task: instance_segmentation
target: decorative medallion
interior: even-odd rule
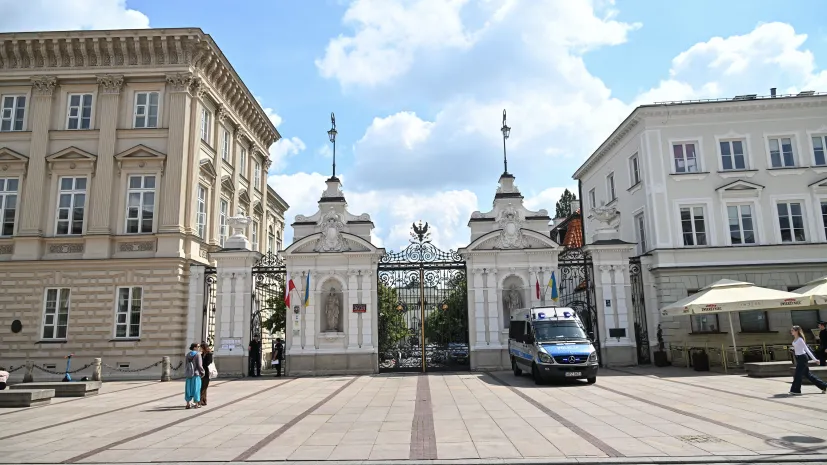
[[[14,247],[13,244],[2,244],[4,245],[0,245],[0,255],[8,255],[13,254]]]
[[[316,252],[341,252],[349,249],[342,236],[342,232],[344,229],[344,224],[340,216],[332,207],[329,212],[324,215],[320,220],[319,224],[322,235],[318,240],[313,250]]]
[[[80,243],[65,243],[61,244],[49,244],[49,253],[55,254],[84,253],[84,244]]]
[[[521,212],[516,209],[510,202],[507,208],[499,212],[497,219],[498,224],[501,229],[500,234],[496,242],[495,248],[502,249],[514,249],[527,248],[528,245],[522,233],[522,226],[525,221]]]
[[[119,244],[119,251],[124,252],[133,252],[150,251],[154,250],[154,242],[147,241],[145,242],[125,242]]]

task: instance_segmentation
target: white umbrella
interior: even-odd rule
[[[702,289],[697,293],[665,307],[661,310],[662,316],[673,316],[718,313],[727,313],[735,355],[736,364],[738,363],[737,348],[731,316],[733,312],[754,310],[785,309],[792,309],[806,307],[811,304],[811,297],[799,294],[755,286],[753,283],[724,279]]]
[[[795,294],[812,297],[813,305],[827,305],[827,275],[806,284],[802,287],[794,291]]]

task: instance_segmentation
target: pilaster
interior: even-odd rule
[[[358,336],[359,334],[359,314],[352,312],[353,304],[358,303],[358,270],[352,269],[347,270],[348,282],[347,291],[343,311],[343,317],[348,323],[347,338],[347,347],[355,349],[359,346]]]
[[[190,271],[188,291],[187,335],[186,341],[199,341],[203,340],[205,335],[204,320],[204,310],[205,268],[203,265],[191,264]]]
[[[189,138],[187,133],[190,126],[190,93],[199,81],[190,73],[182,73],[167,76],[167,103],[169,124],[166,169],[163,177],[162,184],[159,233],[184,233],[184,218],[185,206],[189,197],[188,192],[181,186],[185,180],[188,167],[188,160]]]
[[[376,289],[374,285],[375,278],[371,269],[362,270],[361,280],[362,279],[362,303],[366,305],[367,312],[360,315],[361,319],[361,324],[362,338],[360,342],[360,347],[372,349],[374,346],[374,337],[373,324],[375,320],[372,315],[378,315],[378,302],[375,298]]]
[[[479,268],[469,270],[472,275],[469,281],[470,287],[468,301],[470,305],[469,326],[473,323],[473,328],[469,327],[473,339],[470,344],[475,347],[485,346],[488,338],[487,330],[487,325],[485,319],[485,287],[483,269]]]
[[[195,209],[197,205],[197,188],[200,177],[200,148],[199,117],[200,103],[198,98],[190,98],[189,112],[191,116],[187,131],[188,148],[187,153],[189,168],[187,172],[186,187],[189,191],[184,193],[191,199],[185,204],[184,213],[184,227],[187,234],[198,235],[195,214]],[[208,222],[205,240],[214,236],[209,233],[215,215],[210,212],[211,201],[205,199],[208,203],[207,207],[208,213]],[[194,81],[189,90],[191,97],[197,96],[201,89],[200,82]],[[220,167],[214,167],[217,173],[216,177],[220,178]]]

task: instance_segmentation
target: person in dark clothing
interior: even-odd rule
[[[281,339],[277,338],[275,343],[273,347],[273,360],[276,368],[277,376],[279,378],[282,374],[282,367],[284,359],[284,346]]]
[[[248,349],[249,355],[249,376],[254,377],[261,377],[261,344],[257,337],[254,337],[250,342]]]
[[[817,356],[819,361],[819,366],[827,366],[827,322],[820,321],[818,326],[820,330],[819,335],[819,344],[817,352]]]
[[[201,343],[202,357],[202,363],[204,367],[204,374],[201,378],[201,386],[200,393],[201,399],[200,403],[203,407],[207,405],[207,391],[210,381],[210,374],[209,367],[213,362],[213,353],[209,345],[205,341]]]

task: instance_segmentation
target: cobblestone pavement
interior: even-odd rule
[[[105,383],[100,396],[77,399],[55,399],[51,405],[29,409],[0,409],[0,463],[148,463],[326,461],[357,463],[365,460],[434,463],[776,463],[827,463],[827,396],[805,384],[803,397],[786,397],[790,379],[750,379],[742,376],[700,375],[682,368],[603,370],[596,385],[577,383],[537,386],[527,377],[516,378],[511,372],[431,374],[424,376],[346,376],[321,378],[214,380],[210,387],[209,406],[195,410],[184,410],[183,383],[130,382]]]

